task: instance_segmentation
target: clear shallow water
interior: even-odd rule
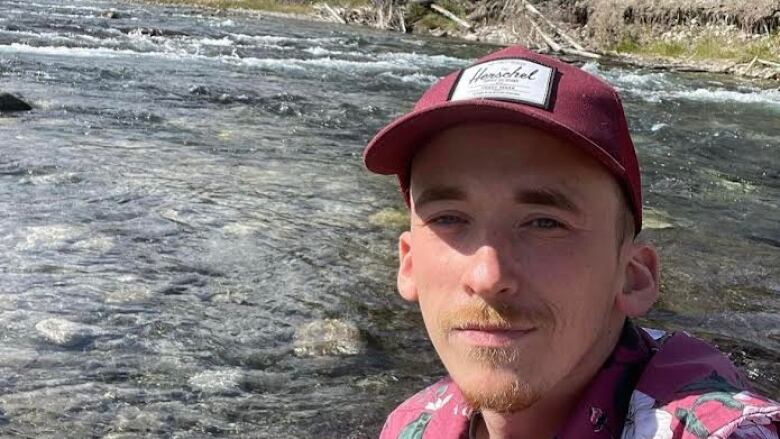
[[[22,95],[37,108],[26,115],[0,117],[0,240],[4,250],[0,255],[0,431],[5,435],[53,437],[66,430],[74,437],[168,437],[374,437],[391,407],[442,372],[414,309],[402,304],[393,287],[395,229],[370,220],[378,211],[401,206],[393,180],[374,177],[362,169],[359,153],[376,130],[407,108],[434,79],[493,49],[488,47],[380,33],[358,28],[104,1],[57,2],[0,1],[0,88]],[[668,329],[685,328],[728,349],[763,391],[780,397],[780,93],[768,85],[739,83],[717,76],[650,73],[588,63],[585,68],[601,75],[621,89],[644,169],[647,204],[657,224],[674,226],[646,232],[660,247],[665,263],[663,300],[645,323]],[[339,357],[300,357],[293,352],[295,329],[323,317],[353,322],[368,340],[360,355]],[[89,325],[97,332],[89,341],[69,348],[48,343],[35,328],[37,322],[54,316]],[[114,7],[118,20],[103,19],[101,13]]]

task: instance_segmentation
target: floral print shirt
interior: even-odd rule
[[[570,417],[557,433],[557,439],[777,439],[780,422],[780,404],[751,392],[748,384],[729,360],[710,345],[682,333],[668,335],[655,331],[639,329],[627,321],[615,350],[592,381]],[[403,403],[389,415],[379,439],[473,439],[479,413],[469,407],[454,382],[448,376]]]

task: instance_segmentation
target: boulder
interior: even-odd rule
[[[193,85],[188,90],[190,94],[197,95],[209,95],[210,93],[209,89],[206,86],[202,85]]]
[[[233,395],[241,393],[241,387],[245,379],[244,373],[238,369],[223,369],[221,370],[209,370],[201,372],[191,377],[188,381],[188,383],[192,389],[206,394],[223,395]]]
[[[361,332],[354,323],[335,319],[326,319],[313,321],[297,329],[294,336],[294,351],[297,356],[306,357],[356,355],[365,349],[366,343]]]
[[[99,329],[93,326],[86,325],[59,318],[52,318],[39,321],[35,326],[40,336],[48,342],[63,347],[73,347],[87,344],[99,334]]]
[[[27,103],[15,96],[11,94],[7,93],[0,93],[0,112],[14,112],[29,111],[33,108]]]

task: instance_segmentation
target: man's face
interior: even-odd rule
[[[617,184],[602,166],[577,148],[531,128],[499,124],[466,125],[451,129],[434,138],[413,160],[411,179],[411,230],[400,237],[399,291],[408,300],[419,302],[425,325],[435,348],[447,370],[469,400],[477,408],[508,412],[524,409],[545,396],[570,392],[596,371],[613,347],[625,317],[616,299],[621,294],[626,276],[626,245],[619,244],[616,229],[620,199]]]

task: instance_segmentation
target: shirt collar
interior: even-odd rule
[[[558,438],[600,439],[620,437],[631,395],[647,362],[656,348],[656,344],[630,321],[626,320],[616,347],[586,389],[576,407],[556,436]],[[476,439],[477,429],[482,418],[481,413],[475,410],[469,420],[468,439]]]

